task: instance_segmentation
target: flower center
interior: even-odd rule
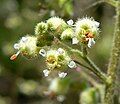
[[[54,64],[56,62],[56,58],[53,56],[49,56],[46,61],[51,64]]]

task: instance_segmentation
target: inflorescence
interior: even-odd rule
[[[21,38],[18,42],[14,44],[14,50],[15,48],[17,50],[16,54],[12,55],[10,59],[13,60],[14,60],[18,57],[19,53],[28,58],[33,58],[39,55],[43,56],[45,58],[46,68],[43,72],[46,77],[53,71],[51,70],[58,70],[58,75],[60,78],[64,78],[67,74],[65,71],[65,69],[72,68],[70,69],[76,68],[76,64],[71,58],[65,49],[61,48],[51,48],[53,43],[55,40],[55,38],[57,38],[62,41],[70,41],[71,43],[72,44],[85,45],[89,48],[90,48],[94,45],[99,33],[99,23],[92,18],[87,18],[78,19],[74,24],[73,20],[70,20],[66,22],[62,19],[58,17],[51,17],[51,18],[44,22],[42,22],[38,23],[35,27],[35,35],[33,36],[27,35]]]

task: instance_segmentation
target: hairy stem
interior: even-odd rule
[[[92,62],[94,61],[91,61],[87,56],[83,58],[85,59],[84,60],[94,69],[94,73],[98,76],[99,76],[100,79],[105,83],[106,83],[106,79],[107,79],[106,75]]]
[[[119,85],[120,83],[119,81],[117,81],[119,76],[118,75],[119,71],[120,73],[120,68],[118,68],[118,65],[120,64],[118,64],[120,60],[120,1],[116,1],[116,19],[115,28],[113,40],[113,45],[111,55],[109,64],[108,69],[108,77],[109,75],[108,81],[111,82],[107,84],[106,87],[105,103],[106,104],[116,104],[120,103],[120,102],[114,102],[117,101],[115,96],[117,96],[117,100],[118,99],[120,95],[119,94],[120,94],[119,90],[119,86],[117,90],[117,85]],[[118,95],[116,95],[116,91],[118,94]]]

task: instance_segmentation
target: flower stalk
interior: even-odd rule
[[[116,20],[114,34],[113,40],[113,44],[111,53],[110,62],[109,62],[107,74],[108,74],[109,78],[108,81],[111,82],[107,84],[106,87],[105,103],[106,104],[117,104],[120,102],[116,102],[119,100],[115,100],[115,96],[117,96],[118,99],[119,97],[119,86],[118,88],[116,87],[120,85],[120,82],[118,80],[118,76],[119,78],[118,74],[120,71],[120,69],[118,67],[120,59],[120,1],[113,1],[116,2]],[[118,94],[116,93],[114,92],[118,92]]]

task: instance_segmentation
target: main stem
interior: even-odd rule
[[[106,86],[106,91],[105,100],[105,104],[119,104],[118,100],[116,99],[119,99],[120,96],[119,87],[116,87],[120,85],[120,82],[118,78],[118,76],[119,78],[118,73],[120,73],[120,68],[118,68],[118,64],[120,60],[120,1],[116,1],[116,17],[115,30],[113,40],[113,46],[112,50],[109,64],[108,68],[108,72],[107,73],[109,77],[108,78],[108,82],[109,82]]]

